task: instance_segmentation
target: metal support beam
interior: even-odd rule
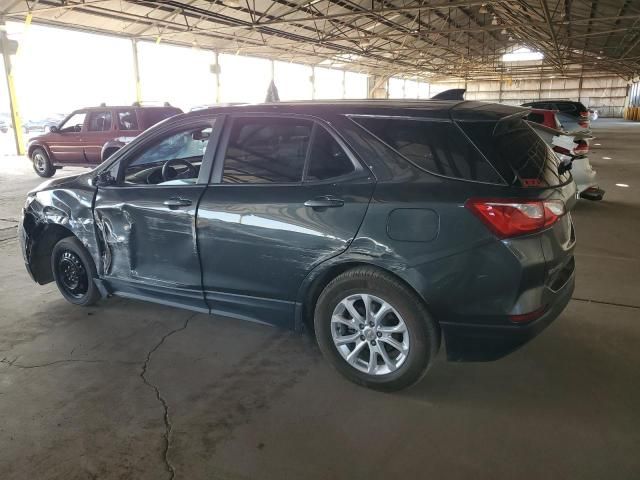
[[[0,49],[2,54],[6,81],[8,90],[12,123],[17,155],[25,155],[24,143],[21,120],[20,117],[16,92],[13,76],[12,63],[10,58],[13,53],[11,46],[11,42],[6,35],[6,28],[4,22],[0,22]]]

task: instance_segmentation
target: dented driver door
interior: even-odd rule
[[[101,276],[110,290],[121,295],[208,312],[202,289],[201,274],[195,225],[196,213],[199,201],[207,185],[215,135],[215,119],[199,120],[195,122],[183,123],[155,136],[148,142],[120,159],[116,169],[118,178],[115,184],[98,187],[94,209],[94,216],[101,240],[102,257]]]

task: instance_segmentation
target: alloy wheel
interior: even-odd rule
[[[360,371],[372,375],[382,375],[392,373],[402,366],[406,359],[409,352],[409,333],[406,325],[402,317],[394,307],[385,300],[373,295],[362,293],[350,295],[339,302],[333,312],[331,320],[331,331],[334,344],[339,353],[351,366]]]
[[[44,156],[44,155],[40,153],[36,153],[33,158],[34,165],[37,171],[43,173],[46,171],[47,165],[47,161]]]

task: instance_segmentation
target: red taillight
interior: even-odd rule
[[[578,121],[578,125],[583,128],[588,128],[589,126],[589,121],[585,120],[580,120],[582,121]]]
[[[585,155],[588,153],[589,149],[589,145],[586,141],[582,140],[579,140],[575,142],[577,144],[575,148],[574,149],[574,154],[577,155]]]
[[[580,114],[581,118],[582,117],[588,118],[589,114],[589,112],[587,111],[581,111]]]
[[[572,156],[572,152],[566,148],[556,145],[554,146],[553,147],[553,151],[555,152],[563,155]]]
[[[464,206],[469,209],[499,238],[507,238],[534,233],[542,230],[554,224],[565,212],[565,204],[559,200],[548,200],[544,201],[515,199],[511,200],[497,199],[469,199]]]

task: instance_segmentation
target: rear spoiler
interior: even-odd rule
[[[450,89],[439,93],[432,97],[431,96],[431,100],[457,100],[461,101],[464,100],[464,95],[467,89]]]

